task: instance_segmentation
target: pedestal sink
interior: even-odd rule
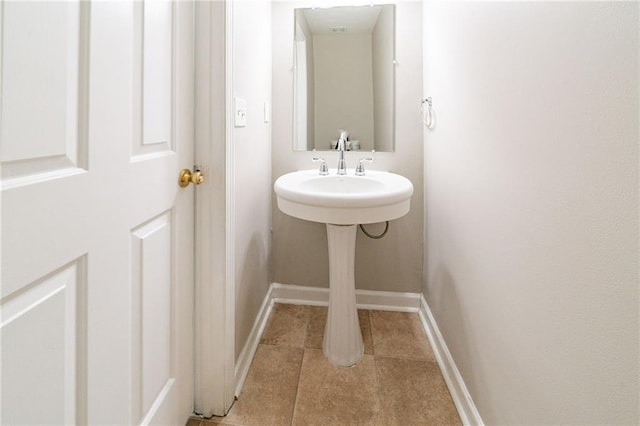
[[[356,307],[354,265],[357,224],[377,223],[402,217],[409,212],[413,185],[407,178],[393,173],[367,170],[365,176],[356,176],[353,169],[348,169],[346,175],[337,175],[335,170],[331,170],[329,175],[323,176],[316,170],[297,171],[280,176],[274,184],[279,209],[288,215],[302,219],[326,224],[328,237],[330,282],[329,308],[323,343],[324,354],[332,364],[344,367],[354,366],[361,358],[364,351]]]

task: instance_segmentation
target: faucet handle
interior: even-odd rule
[[[328,175],[329,173],[327,164],[325,160],[325,159],[315,156],[311,158],[313,162],[321,162],[319,169],[319,175]],[[314,148],[313,152],[315,153],[316,151]]]
[[[372,154],[371,157],[365,158],[363,158],[359,160],[355,170],[355,175],[358,176],[364,176],[365,174],[365,170],[363,162],[373,162],[374,160],[373,156],[375,152],[375,150],[371,150]]]

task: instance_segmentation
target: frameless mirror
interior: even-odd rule
[[[334,149],[341,130],[345,130],[348,135],[347,149],[366,151],[394,151],[394,139],[395,9],[395,5],[373,5],[324,8],[307,8],[295,9],[294,44],[294,102],[293,132],[294,150],[325,150]]]

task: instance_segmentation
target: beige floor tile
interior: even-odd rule
[[[227,426],[248,426],[243,423],[240,423],[238,419],[227,420],[225,417],[214,417],[212,418],[203,420],[200,426],[226,425]],[[250,423],[253,424],[263,424],[261,423]]]
[[[321,350],[315,349],[306,349],[303,360],[293,421],[293,425],[341,425],[372,424],[380,416],[380,404],[378,396],[374,357],[366,354],[354,368],[341,368],[331,365],[327,360]]]
[[[225,417],[213,416],[213,417],[206,419],[202,419],[202,424],[201,422],[200,426],[210,426],[214,424],[225,424],[224,421],[225,421]]]
[[[213,416],[213,417],[206,419],[202,419],[202,424],[201,422],[200,426],[210,426],[214,424],[225,424],[230,425],[234,423],[226,423],[225,421],[226,417]]]
[[[214,417],[210,419],[203,420],[201,426],[211,426],[215,424],[219,425],[234,426],[247,426],[246,424],[236,422],[238,421],[237,419],[233,421],[227,421],[225,417]],[[262,424],[260,423],[251,423],[254,424]]]
[[[363,339],[364,349],[364,354],[374,355],[374,352],[372,334],[371,330],[370,315],[370,310],[358,310],[358,315],[360,327]]]
[[[425,333],[422,327],[417,313],[398,312],[386,311],[370,311],[371,330],[373,339],[374,355],[381,356],[411,358],[421,359],[435,361],[434,355],[430,347]]]
[[[202,420],[199,418],[189,418],[185,426],[200,426]]]
[[[320,349],[322,348],[325,325],[326,324],[328,308],[321,306],[309,306],[309,319],[305,344],[305,348],[313,348]]]
[[[309,321],[307,331],[307,336],[305,342],[305,347],[321,349],[323,342],[324,332],[327,316],[328,308],[326,307],[310,306]],[[373,343],[371,333],[369,314],[369,310],[358,310],[358,315],[364,346],[364,354],[373,354]]]
[[[383,414],[382,424],[389,425],[457,425],[461,423],[438,366],[435,362],[409,359],[376,357],[375,361],[380,391],[380,396]]]
[[[307,326],[309,314],[309,306],[285,304],[275,304],[273,308],[262,336],[260,343],[271,345],[278,345],[298,347],[304,347],[305,337],[307,333]]]
[[[222,422],[223,424],[252,425],[287,425],[291,423],[300,370],[304,349],[285,346],[259,345],[245,382],[242,392],[228,414]]]

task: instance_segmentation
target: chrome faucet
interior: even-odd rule
[[[346,168],[346,162],[344,157],[344,153],[346,149],[346,144],[347,132],[341,129],[341,134],[336,147],[339,153],[339,157],[337,169],[337,175],[347,175]]]

